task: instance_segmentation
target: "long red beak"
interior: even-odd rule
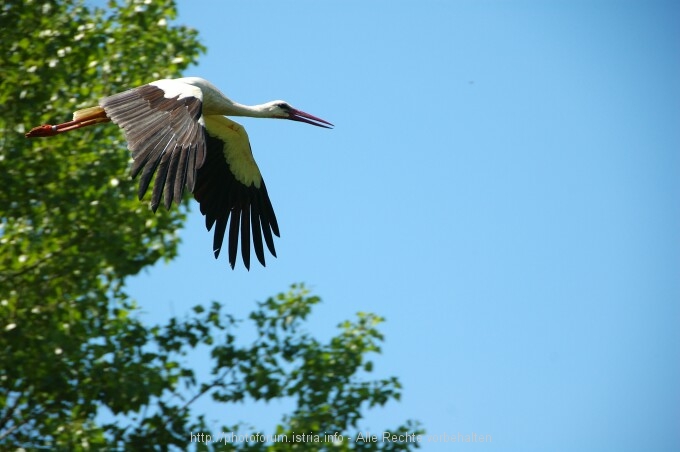
[[[299,110],[291,109],[290,111],[290,115],[287,119],[295,121],[302,122],[320,127],[329,128],[335,127],[329,122],[317,117]]]

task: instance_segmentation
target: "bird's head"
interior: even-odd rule
[[[317,126],[327,128],[332,128],[333,124],[320,118],[296,109],[286,102],[281,100],[277,100],[268,103],[264,106],[269,115],[274,118],[285,119],[301,122],[303,122]]]

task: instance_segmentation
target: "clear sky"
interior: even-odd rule
[[[171,315],[182,316],[195,304],[219,300],[241,318],[255,308],[255,303],[303,281],[325,300],[307,325],[309,332],[327,339],[337,324],[363,310],[386,316],[384,354],[375,357],[375,377],[398,376],[403,384],[403,401],[369,412],[363,425],[375,434],[413,418],[421,421],[430,435],[492,435],[492,443],[421,444],[422,450],[529,451],[680,451],[680,4],[672,1],[369,1],[253,0],[200,2],[180,0],[178,22],[197,28],[208,51],[187,74],[207,78],[237,102],[253,104],[279,98],[337,125],[333,131],[286,121],[243,119],[281,226],[277,259],[269,258],[267,267],[230,269],[226,258],[212,259],[212,239],[195,204],[185,231],[179,258],[132,279],[129,287],[149,322],[162,322]],[[288,404],[219,407],[206,400],[195,406],[219,425],[241,419],[268,434]],[[208,365],[196,356],[192,363],[204,372]]]

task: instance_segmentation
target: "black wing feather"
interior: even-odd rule
[[[262,234],[260,223],[260,216],[258,212],[258,204],[254,202],[251,206],[251,221],[252,231],[253,247],[255,251],[258,261],[263,265],[265,264],[265,260],[263,247]]]
[[[251,232],[253,245],[258,260],[264,267],[265,263],[262,238],[263,234],[268,248],[273,256],[276,256],[272,234],[279,236],[278,224],[263,180],[258,188],[254,184],[247,186],[237,180],[231,171],[224,155],[224,142],[205,131],[206,159],[204,165],[198,169],[194,196],[199,203],[201,212],[205,215],[207,229],[215,228],[213,246],[215,257],[218,257],[224,242],[227,226],[229,227],[228,246],[229,263],[233,269],[235,265],[238,249],[239,234],[241,238],[241,253],[245,266],[249,269]]]
[[[238,248],[238,237],[240,221],[240,217],[242,213],[238,207],[232,209],[231,214],[231,219],[229,227],[228,248],[229,261],[232,268],[233,269],[236,261],[236,257]],[[245,266],[248,268],[248,265]]]
[[[242,209],[241,214],[241,250],[242,258],[247,269],[249,269],[250,263],[250,204],[245,204]]]

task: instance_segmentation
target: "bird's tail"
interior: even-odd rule
[[[96,124],[110,121],[104,109],[100,105],[79,110],[74,112],[72,121],[56,125],[43,125],[35,127],[24,135],[28,138],[52,136],[61,133]]]

